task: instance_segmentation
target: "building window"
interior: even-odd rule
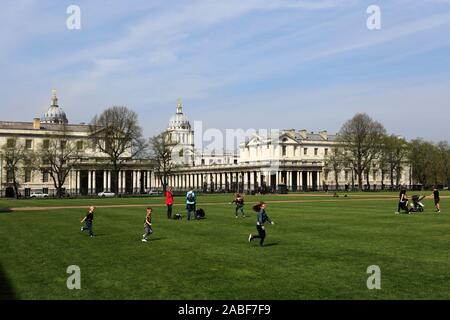
[[[326,157],[327,155],[328,157],[328,148],[325,148],[324,152]]]
[[[304,155],[307,155],[308,153],[308,148],[304,148]]]
[[[348,181],[349,177],[349,172],[347,171],[345,171],[345,180]]]
[[[7,181],[8,183],[12,183],[13,181],[13,174],[12,170],[8,170],[7,173]]]
[[[49,175],[48,171],[44,171],[43,174],[42,181],[43,183],[47,183],[49,180]]]
[[[62,150],[66,149],[67,143],[67,141],[65,140],[61,140],[60,142],[60,146]]]
[[[83,141],[78,141],[77,144],[77,149],[78,151],[82,151],[83,149]]]
[[[28,149],[32,149],[32,140],[31,139],[27,139],[26,142],[26,148]]]
[[[202,159],[201,162],[202,165],[205,165],[205,159]]]
[[[374,170],[373,173],[373,180],[377,180],[377,170]]]
[[[16,140],[14,139],[8,139],[7,142],[7,148],[15,148],[16,144]]]
[[[49,149],[50,143],[50,141],[48,140],[44,140],[43,143],[43,149]]]
[[[24,176],[25,183],[27,183],[31,182],[31,171],[30,169],[26,169],[25,172],[25,178]]]
[[[314,155],[317,156],[318,154],[318,148],[315,148],[314,151]]]
[[[237,164],[238,162],[239,161],[235,159],[234,162],[234,164]]]
[[[48,188],[43,188],[42,191],[44,194],[48,194],[49,190]]]
[[[285,156],[286,156],[286,150],[287,150],[286,146],[282,146],[282,155]]]

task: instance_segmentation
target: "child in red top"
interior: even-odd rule
[[[172,215],[173,200],[173,196],[172,187],[169,187],[166,192],[165,196],[166,198],[165,203],[167,207],[167,215],[168,219],[171,219]]]

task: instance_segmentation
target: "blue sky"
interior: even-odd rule
[[[273,128],[337,132],[342,124],[357,112],[366,112],[385,125],[388,131],[410,138],[421,137],[431,140],[450,140],[450,0],[401,0],[379,1],[334,0],[314,1],[276,0],[106,1],[3,0],[0,15],[0,104],[1,120],[31,121],[45,112],[50,102],[51,89],[57,89],[60,102],[72,123],[87,122],[106,107],[114,105],[125,105],[136,111],[147,136],[155,134],[164,129],[170,116],[175,112],[177,99],[182,98],[185,111],[191,120],[203,120],[205,128]],[[382,30],[371,31],[366,28],[367,8],[371,3],[381,7]],[[68,30],[66,8],[73,3],[81,8],[81,30]]]

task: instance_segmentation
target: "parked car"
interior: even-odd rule
[[[103,192],[98,193],[98,197],[104,197],[102,198],[109,197],[114,197],[115,195],[115,193],[111,192],[107,192],[103,191]]]
[[[50,196],[46,193],[41,192],[37,191],[39,192],[34,192],[30,194],[30,198],[47,198]]]
[[[153,195],[161,195],[162,193],[163,192],[153,189],[152,189],[148,191],[148,195],[152,196]]]

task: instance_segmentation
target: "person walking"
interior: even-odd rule
[[[152,207],[151,209],[150,207],[146,209],[146,215],[144,223],[144,232],[142,242],[147,242],[148,240],[148,236],[152,234],[153,233],[152,226],[152,216],[151,218],[152,212]]]
[[[172,187],[169,187],[167,191],[166,190],[165,199],[165,203],[167,207],[167,218],[170,219],[172,218],[173,200],[173,194]]]
[[[194,215],[194,219],[196,216],[195,212],[196,210],[196,195],[193,190],[190,190],[186,195],[186,202],[187,216],[187,220],[190,221],[191,213],[195,214]]]
[[[94,212],[95,208],[96,207],[92,206],[91,207],[90,206],[86,215],[81,221],[81,223],[85,223],[85,226],[82,226],[81,229],[82,232],[87,230],[88,232],[89,230],[89,235],[90,237],[94,237],[94,234],[92,230],[94,216]]]
[[[437,214],[438,213],[440,213],[440,195],[439,191],[435,185],[432,195],[434,197],[434,201]]]
[[[408,206],[408,200],[406,192],[406,187],[404,186],[402,186],[400,191],[399,198],[398,208],[395,214],[399,214],[401,210],[403,210],[407,213],[409,213]]]
[[[260,240],[260,246],[263,247],[266,234],[264,223],[268,222],[273,225],[274,223],[267,215],[265,211],[266,207],[266,205],[264,202],[260,202],[260,203],[254,206],[253,209],[254,211],[258,212],[257,217],[257,222],[256,227],[258,232],[258,236],[251,234],[249,235],[248,240],[250,242],[254,239],[259,238]]]

